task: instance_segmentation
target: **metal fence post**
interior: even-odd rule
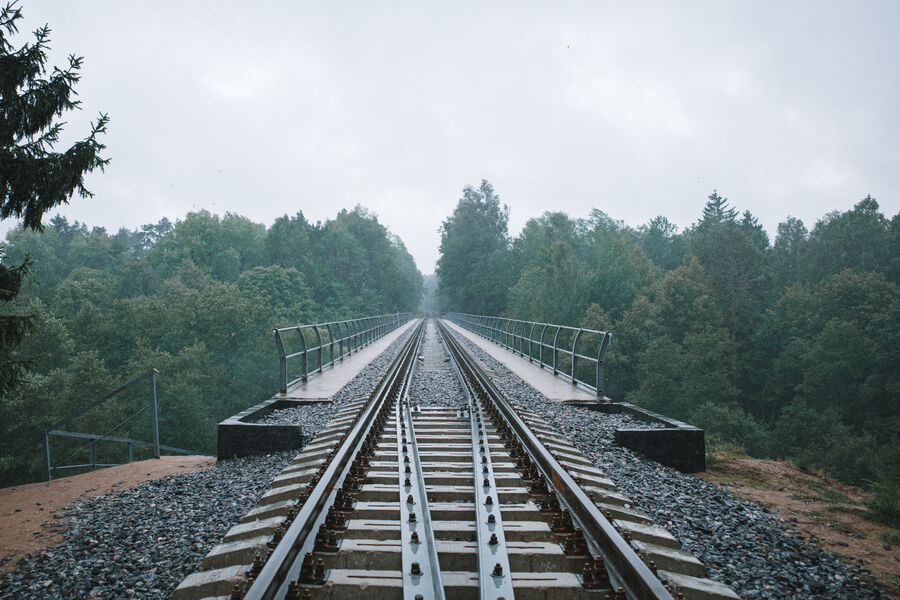
[[[280,334],[277,329],[273,329],[273,335],[279,355],[280,390],[281,394],[287,394],[287,369],[286,362],[287,364],[286,354]]]
[[[156,375],[158,372],[154,367],[151,371],[150,381],[151,393],[151,415],[153,442],[153,446],[154,458],[160,458],[159,428],[158,419],[158,408],[156,384]]]
[[[45,429],[43,434],[44,442],[44,449],[45,461],[46,469],[47,481],[52,481],[52,468],[51,464],[50,451],[48,430]]]
[[[335,360],[335,341],[334,334],[332,326],[332,323],[328,323],[327,328],[329,333],[330,341],[330,363],[333,367]]]
[[[576,386],[575,370],[576,362],[576,358],[577,344],[580,337],[584,329],[579,329],[575,335],[573,340],[572,351],[571,368],[571,372],[572,384]]]
[[[553,370],[553,374],[556,375],[557,373],[557,365],[558,343],[558,339],[561,328],[560,326],[556,326],[557,328],[556,332],[554,336],[553,357],[553,365],[552,363]]]
[[[547,325],[545,322],[544,325],[541,329],[541,341],[538,347],[538,362],[541,363],[541,367],[546,366],[547,363],[544,362],[544,334],[547,330]]]
[[[605,331],[598,354],[596,374],[596,390],[598,398],[602,398],[605,396],[604,383],[604,367],[605,359],[611,339],[612,334]]]
[[[533,334],[537,323],[533,322],[530,324],[532,325],[529,331],[529,337],[528,350],[529,362],[531,362],[533,358],[532,354],[533,354],[532,346],[533,340]]]
[[[321,374],[323,371],[324,364],[323,360],[324,358],[323,354],[322,339],[318,324],[313,325],[313,329],[316,335],[317,344],[318,350],[318,369]]]
[[[302,381],[308,381],[308,354],[304,331],[299,324],[297,330],[300,337],[301,347],[301,373]],[[287,381],[286,376],[286,366],[285,368],[285,376],[284,389],[283,393],[286,394]]]

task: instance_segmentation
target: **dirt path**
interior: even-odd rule
[[[212,456],[165,456],[160,458],[136,462],[46,482],[29,484],[0,489],[0,559],[11,558],[1,568],[5,570],[15,567],[15,558],[41,548],[53,545],[61,541],[63,528],[49,524],[57,522],[53,514],[63,507],[83,496],[95,496],[117,489],[124,489],[150,479],[157,479],[173,474],[190,472],[207,467],[216,461]]]
[[[754,501],[765,507],[778,510],[775,517],[791,535],[845,557],[849,561],[863,565],[871,571],[879,587],[890,594],[897,594],[900,580],[900,531],[864,517],[868,495],[860,489],[845,485],[820,475],[808,473],[789,463],[738,457],[710,467],[708,471],[697,475],[723,486],[740,497]]]

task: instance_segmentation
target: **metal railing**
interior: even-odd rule
[[[153,368],[128,382],[45,429],[43,435],[45,464],[47,480],[51,481],[54,471],[68,469],[117,466],[122,463],[98,463],[96,456],[97,442],[104,441],[127,444],[127,462],[132,462],[134,446],[147,447],[152,448],[154,458],[159,458],[161,450],[191,455],[196,452],[159,444],[159,432],[156,381],[157,370]],[[102,434],[65,431],[57,429],[64,426],[138,383],[149,378],[150,401],[134,413]],[[127,438],[110,436],[110,434],[135,418],[149,408],[150,412],[152,436],[152,442]],[[53,465],[51,458],[50,436],[84,439],[92,440],[71,453],[57,465]],[[88,450],[90,462],[81,464],[67,464],[71,459]]]
[[[448,313],[446,317],[458,325],[492,341],[552,371],[554,375],[561,376],[596,393],[598,398],[604,398],[604,365],[612,334],[608,332],[553,324],[518,320],[499,317],[458,313]]]
[[[330,365],[376,340],[410,320],[414,313],[406,312],[324,323],[286,327],[273,330],[274,341],[279,355],[280,393],[285,396],[289,387],[299,382],[307,382],[310,374],[323,371],[324,367]],[[289,381],[288,370],[288,360],[299,358],[299,369],[293,379]],[[285,348],[285,334],[290,334],[300,349],[288,354]]]

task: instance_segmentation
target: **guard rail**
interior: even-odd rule
[[[546,323],[519,320],[500,317],[459,313],[449,313],[445,316],[459,326],[488,339],[552,371],[554,375],[561,376],[596,393],[598,398],[605,399],[604,382],[604,365],[612,335],[610,332]]]

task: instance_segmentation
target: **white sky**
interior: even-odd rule
[[[312,221],[330,219],[341,208],[363,204],[405,242],[424,274],[434,271],[441,221],[452,213],[464,185],[488,179],[511,210],[510,231],[516,235],[527,219],[555,209],[583,218],[594,206],[635,227],[661,213],[684,228],[696,219],[714,187],[740,210],[750,209],[771,232],[789,215],[800,217],[809,227],[829,210],[845,210],[870,193],[890,218],[900,206],[900,3],[891,1],[546,2],[150,2],[25,0],[18,44],[31,39],[29,31],[46,22],[53,28],[51,62],[62,67],[68,52],[86,57],[78,90],[85,110],[67,116],[69,140],[83,136],[98,111],[109,112],[108,172],[87,177],[94,199],[74,198],[61,214],[112,230],[185,215],[189,210],[232,211],[268,225],[278,216],[300,210]]]

